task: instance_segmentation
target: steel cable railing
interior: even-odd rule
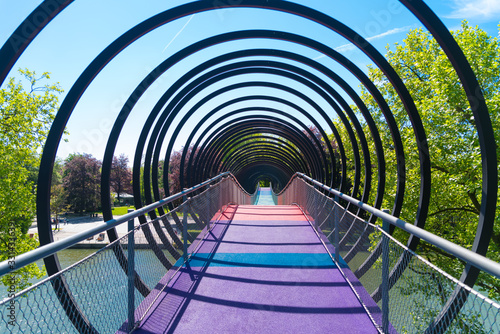
[[[109,244],[102,249],[56,274],[47,278],[10,298],[3,299],[0,303],[0,333],[78,333],[79,324],[75,324],[70,321],[58,295],[63,293],[63,280],[83,316],[97,333],[114,333],[121,329],[128,333],[140,322],[172,275],[166,276],[168,269],[176,270],[197,246],[197,242],[209,231],[213,223],[222,216],[230,205],[251,204],[256,196],[246,193],[231,174],[224,173],[199,185],[161,201],[131,213],[113,222],[107,222],[92,230],[96,234],[107,228],[131,221],[140,215],[185,196],[185,201],[173,210],[160,217],[136,227],[129,223],[130,228],[128,234]],[[64,239],[51,244],[52,250],[38,249],[23,255],[22,263],[31,263],[55,249],[64,249],[85,239],[90,232],[84,232],[72,238],[73,242],[68,247]],[[14,309],[15,325],[9,324],[9,313]],[[167,228],[172,228],[177,238],[171,238]],[[174,215],[184,226],[175,224]],[[137,286],[142,286],[144,291],[137,290]],[[188,199],[186,195],[198,193]],[[1,263],[3,272],[8,272]],[[143,285],[136,284],[139,279]],[[169,265],[165,267],[165,259]]]
[[[294,204],[299,205],[318,232],[324,234],[333,245],[335,250],[334,257],[341,271],[344,264],[351,270],[344,274],[361,300],[367,297],[376,301],[379,307],[371,316],[382,332],[416,333],[500,333],[500,305],[460,282],[410,250],[387,233],[389,222],[450,253],[496,277],[500,277],[500,265],[492,261],[423,230],[417,228],[387,213],[371,207],[318,182],[298,172],[290,181],[281,193],[273,195],[279,204]],[[444,307],[448,307],[449,299],[457,288],[461,289],[458,303],[463,305],[460,309],[454,310],[453,316],[435,326],[434,321]],[[368,217],[370,213],[384,220],[383,226],[368,223],[367,219],[354,214],[339,204],[339,198],[355,205]],[[376,261],[369,265],[364,264],[373,252],[377,252]]]

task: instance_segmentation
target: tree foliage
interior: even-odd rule
[[[396,44],[394,50],[388,49],[386,57],[402,79],[414,100],[421,117],[427,135],[431,160],[432,184],[429,215],[426,224],[426,229],[460,245],[470,248],[475,236],[481,199],[482,166],[477,131],[470,106],[458,77],[447,57],[429,33],[419,28],[410,32],[402,44]],[[500,52],[499,41],[477,27],[470,27],[465,21],[460,30],[452,33],[468,59],[480,83],[494,128],[497,145],[497,156],[499,156],[500,140]],[[371,80],[375,82],[387,101],[395,117],[402,136],[407,164],[407,172],[404,208],[401,217],[407,221],[413,221],[417,212],[420,193],[420,167],[413,129],[401,101],[390,83],[380,70],[371,67],[369,73]],[[383,207],[392,207],[396,186],[396,160],[389,131],[380,109],[367,91],[363,90],[362,97],[377,121],[383,140],[387,165],[387,189]],[[436,264],[456,277],[460,276],[464,264],[428,244],[421,243],[419,251]],[[500,259],[500,212],[497,204],[497,219],[488,254],[490,258],[496,261]],[[489,292],[492,297],[500,297],[500,282],[484,274],[478,284]]]
[[[59,214],[68,210],[69,206],[66,199],[67,195],[63,183],[64,162],[60,159],[56,159],[53,166],[53,174],[51,182],[51,192],[50,205],[51,211],[54,215],[57,223],[57,227],[59,227],[58,221],[59,217]]]
[[[97,159],[90,154],[84,153],[72,155],[66,161],[63,181],[67,194],[67,200],[73,210],[77,212],[94,212],[98,210],[100,203],[100,188],[101,168],[102,162]]]
[[[173,151],[170,157],[169,164],[168,172],[169,188],[170,194],[175,194],[182,191],[180,181],[181,165],[181,161],[183,149],[177,151]],[[187,151],[185,159],[183,175],[187,177],[187,163],[192,152],[194,146],[190,146]],[[163,184],[163,180],[159,180],[159,184]],[[163,167],[164,163],[162,163],[162,171]],[[164,173],[164,171],[161,172]]]
[[[341,177],[340,168],[341,164],[339,151],[338,148],[338,144],[334,138],[335,138],[333,134],[329,135],[328,138],[332,147],[334,156],[332,158],[326,142],[322,135],[320,131],[317,127],[313,125],[309,125],[309,129],[320,143],[321,145],[321,149],[325,152],[328,163],[335,168],[336,174],[333,181],[334,184],[339,184]],[[304,135],[307,137],[313,142],[313,139],[307,131],[303,130]]]
[[[28,230],[32,223],[35,213],[35,183],[39,161],[39,152],[47,135],[58,105],[58,98],[56,94],[62,92],[57,84],[47,84],[41,87],[40,82],[50,78],[49,73],[43,73],[39,78],[34,71],[24,70],[19,70],[21,77],[29,83],[29,90],[25,90],[21,81],[10,78],[5,88],[0,90],[0,190],[0,255],[0,261],[6,260],[38,247],[38,240],[27,235]],[[17,270],[15,276],[9,275],[2,277],[3,285],[14,286],[19,290],[26,287],[30,278],[40,277],[44,274],[36,265],[32,264],[24,268]]]
[[[128,167],[129,159],[125,154],[122,154],[118,157],[114,156],[113,158],[110,176],[110,181],[111,187],[116,194],[117,192],[117,200],[120,201],[120,194],[125,193],[132,193],[132,174],[130,168]]]
[[[169,188],[170,194],[174,194],[179,192],[182,190],[180,184],[180,167],[182,154],[182,150],[178,150],[180,151],[175,151],[171,153],[169,164],[168,176],[169,184]],[[163,180],[159,180],[159,182],[163,182]]]

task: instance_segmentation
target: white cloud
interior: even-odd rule
[[[500,0],[453,0],[454,4],[453,3],[454,10],[452,13],[446,16],[447,18],[468,19],[472,18],[495,19],[500,15]]]
[[[406,27],[396,28],[392,29],[378,35],[377,35],[367,38],[368,41],[372,41],[378,39],[391,35],[396,34],[401,32],[405,32],[410,30],[411,28],[411,26],[404,26]]]
[[[413,26],[404,26],[406,27],[395,28],[382,33],[377,35],[366,38],[366,40],[370,42],[387,36],[403,32],[409,31],[412,27]],[[340,53],[351,51],[357,48],[354,44],[348,43],[350,44],[345,44],[335,48],[336,51]],[[325,55],[322,55],[314,59],[315,60],[325,57]]]

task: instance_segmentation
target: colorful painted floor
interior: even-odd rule
[[[328,332],[345,333],[377,333],[376,328],[333,262],[319,238],[300,210],[294,206],[234,206],[227,211],[224,219],[219,221],[198,247],[188,266],[183,266],[161,294],[135,333],[324,333]],[[173,274],[167,274],[165,280]]]

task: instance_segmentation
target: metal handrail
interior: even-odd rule
[[[500,278],[500,264],[481,255],[473,252],[465,248],[425,230],[391,215],[373,207],[359,200],[342,193],[317,181],[302,173],[296,173],[284,189],[286,189],[292,180],[296,177],[300,177],[333,194],[360,208],[389,223],[400,228],[405,231],[441,249],[475,267],[488,273],[496,278]]]
[[[72,246],[90,237],[120,225],[156,209],[184,196],[226,176],[235,177],[229,172],[224,172],[215,177],[183,191],[124,215],[119,218],[110,220],[89,229],[73,235],[64,239],[56,241],[15,257],[16,258],[6,260],[0,263],[0,277],[25,266]]]

